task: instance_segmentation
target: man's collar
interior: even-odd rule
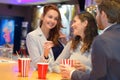
[[[102,31],[103,34],[108,28],[109,28],[113,25],[117,24],[116,23],[112,23],[114,24],[111,24]]]

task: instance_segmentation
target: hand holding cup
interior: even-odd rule
[[[68,65],[60,64],[60,71],[62,78],[62,80],[69,80],[70,79],[70,75],[71,71],[74,71],[75,69],[75,68]]]
[[[84,71],[86,70],[86,66],[83,64],[78,60],[74,60],[73,63],[73,67],[74,67],[79,70]]]

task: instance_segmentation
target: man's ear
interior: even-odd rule
[[[105,12],[103,11],[102,10],[101,15],[103,18],[107,18],[107,16]]]

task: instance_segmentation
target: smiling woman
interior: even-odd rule
[[[50,71],[50,67],[51,65],[54,61],[59,55],[63,49],[63,46],[59,40],[60,36],[60,32],[59,34],[61,28],[63,27],[61,21],[61,16],[59,11],[56,5],[50,4],[49,5],[45,5],[43,11],[43,13],[41,17],[40,24],[37,29],[33,31],[28,34],[26,40],[28,51],[32,60],[33,64],[33,66],[37,67],[36,66],[36,64],[39,62],[48,62],[49,64],[49,69]]]

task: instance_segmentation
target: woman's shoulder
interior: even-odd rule
[[[66,45],[71,45],[72,43],[71,39],[70,41],[68,41]]]
[[[40,28],[38,28],[28,33],[27,36],[35,36],[42,35],[42,32]]]

